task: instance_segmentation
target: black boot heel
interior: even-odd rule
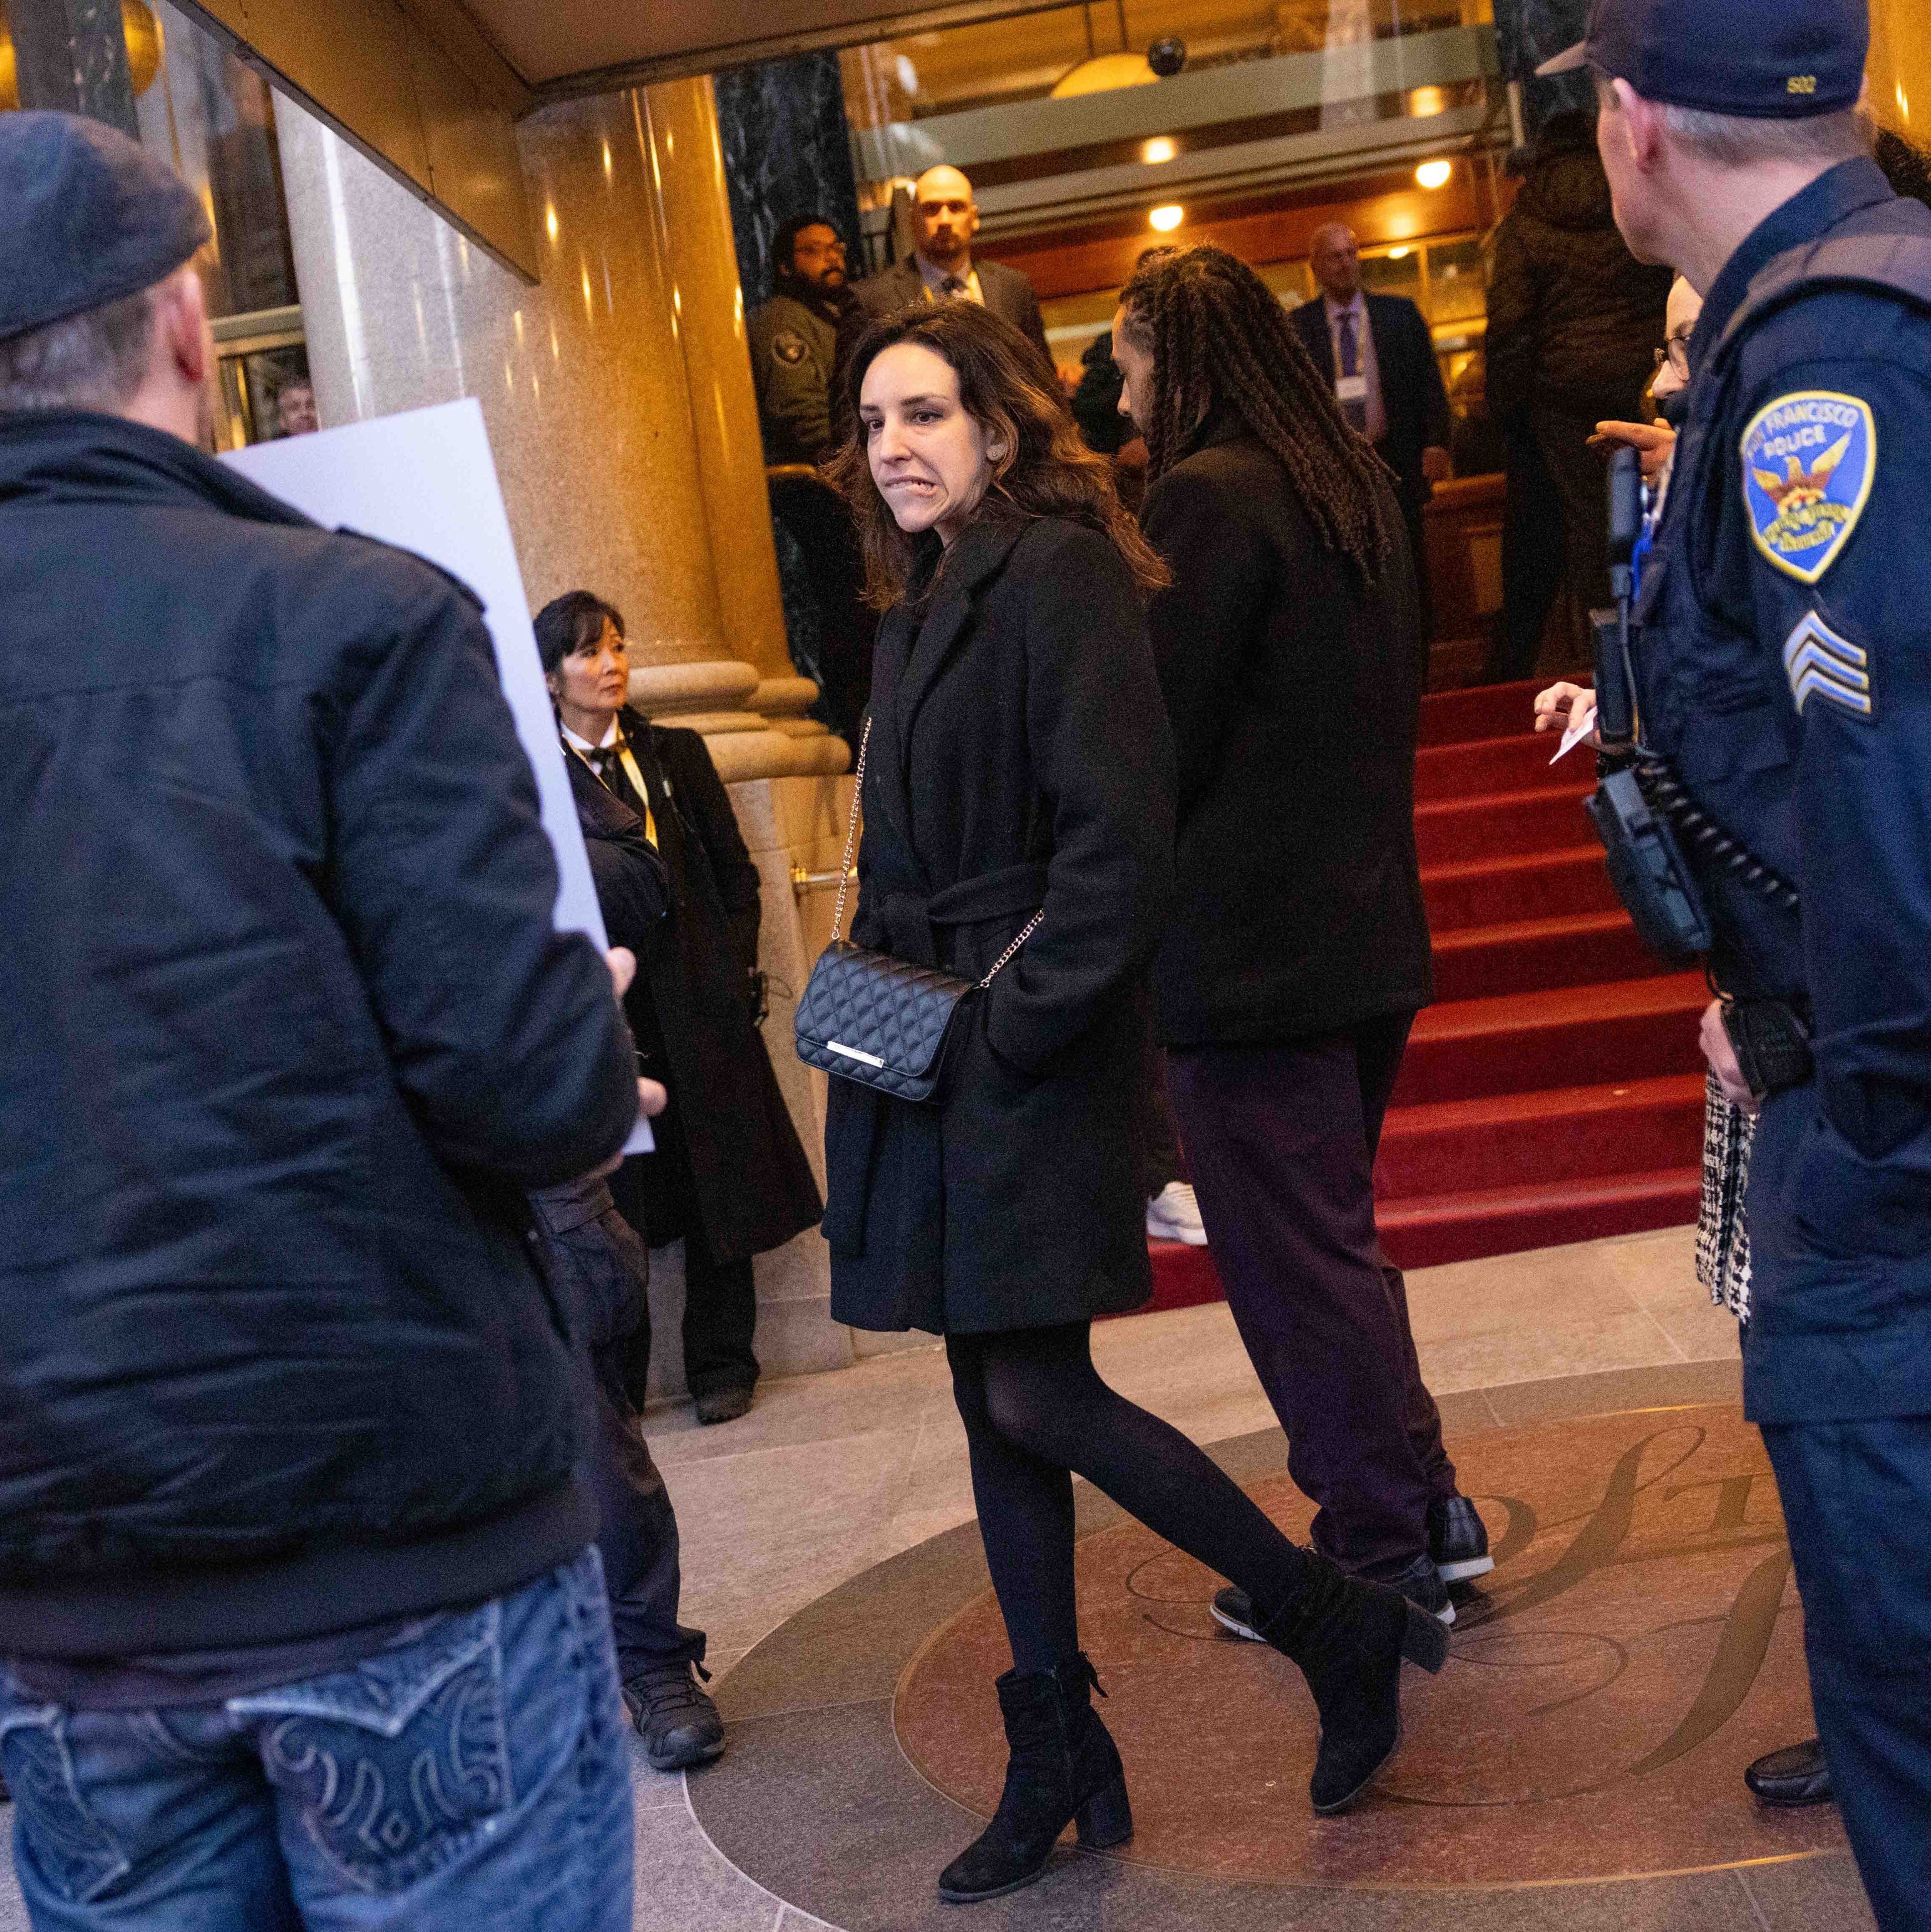
[[[1122,1844],[1132,1837],[1133,1826],[1129,1798],[1123,1775],[1086,1802],[1075,1816],[1078,1844],[1089,1850],[1104,1850]]]
[[[1409,1604],[1401,1648],[1403,1658],[1433,1674],[1440,1672],[1446,1661],[1449,1649],[1448,1628],[1435,1617],[1413,1604]]]
[[[1089,1701],[1097,1681],[1084,1653],[1051,1672],[1009,1672],[996,1683],[1010,1753],[1005,1785],[997,1812],[985,1832],[940,1875],[937,1895],[947,1904],[968,1904],[999,1897],[1035,1882],[1048,1869],[1059,1836],[1069,1823],[1076,1823],[1081,1845],[1096,1850],[1121,1843],[1132,1834],[1131,1813],[1119,1754]]]

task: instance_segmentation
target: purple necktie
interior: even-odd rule
[[[1360,375],[1356,314],[1352,308],[1342,312],[1337,319],[1341,376],[1350,378]],[[1344,400],[1342,406],[1348,421],[1357,431],[1366,434],[1367,414],[1366,398]]]

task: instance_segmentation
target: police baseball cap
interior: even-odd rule
[[[1644,98],[1693,110],[1744,118],[1803,118],[1851,108],[1860,98],[1869,37],[1868,0],[1592,0],[1585,39],[1535,70],[1544,76],[1591,66],[1611,78],[1621,78]]]
[[[0,112],[0,260],[7,266],[0,280],[0,340],[25,333],[149,287],[180,266],[208,239],[212,232],[201,202],[175,173],[120,132],[89,118],[53,111]]]

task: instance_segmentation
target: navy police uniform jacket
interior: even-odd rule
[[[1815,1078],[1768,1101],[1757,1134],[1748,1198],[1756,1309],[1745,1339],[1746,1402],[1752,1420],[1771,1424],[1931,1414],[1931,212],[1895,196],[1875,164],[1860,158],[1835,167],[1766,219],[1738,250],[1711,288],[1691,352],[1696,377],[1672,488],[1638,603],[1637,676],[1646,736],[1722,830],[1798,889],[1801,908],[1789,911],[1723,868],[1693,857],[1717,934],[1712,975],[1726,993],[1786,1000],[1812,1027]]]

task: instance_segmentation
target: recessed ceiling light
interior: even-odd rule
[[[1174,159],[1177,152],[1177,145],[1173,138],[1162,136],[1150,139],[1143,145],[1142,160],[1147,164],[1159,164],[1169,162]]]
[[[1453,164],[1447,159],[1436,159],[1423,162],[1416,170],[1416,178],[1420,186],[1426,190],[1437,190],[1444,186],[1453,176]]]
[[[1150,210],[1148,218],[1150,225],[1156,230],[1162,232],[1169,232],[1178,227],[1185,218],[1184,208],[1177,204],[1167,204]]]

